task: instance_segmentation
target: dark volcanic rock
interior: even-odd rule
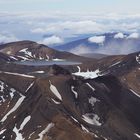
[[[139,75],[139,52],[125,56],[110,56],[97,61],[88,61],[88,59],[83,60],[83,64],[74,66],[63,66],[61,67],[57,65],[37,67],[26,66],[10,63],[4,60],[0,68],[0,140],[138,140],[140,136],[140,113],[139,108],[140,104],[139,87],[140,80]],[[44,47],[41,54],[42,47],[34,42],[18,42],[18,44],[14,43],[2,46],[3,53],[0,58],[5,58],[5,54],[10,50],[16,59],[17,53],[19,56],[19,50],[24,49],[29,45],[27,49],[31,49],[35,48],[36,54],[39,53],[42,57],[45,50]],[[85,74],[97,75],[95,79],[89,78],[89,79],[79,76],[84,72],[88,72]],[[96,72],[89,72],[97,69],[99,69],[98,76]],[[73,55],[65,53],[65,57],[69,55],[71,58]],[[73,74],[78,71],[79,77]],[[74,58],[79,59],[85,59],[80,57]],[[15,50],[11,49],[14,47],[16,48]],[[20,49],[16,46],[21,46]],[[124,80],[125,77],[128,80]],[[12,48],[9,46],[13,45]]]
[[[12,61],[12,59],[5,54],[1,53],[0,54],[0,62],[5,62]]]
[[[50,69],[48,73],[49,74],[57,75],[61,74],[66,75],[70,75],[71,73],[67,70],[57,65],[52,65],[50,68]]]
[[[100,77],[94,80],[82,80],[74,79],[69,74],[65,74],[64,69],[56,65],[52,67],[57,71],[57,74],[49,77],[37,79],[29,83],[25,91],[20,92],[15,88],[14,83],[9,84],[11,85],[6,84],[10,79],[3,79],[0,84],[1,90],[1,102],[2,100],[1,109],[2,113],[1,114],[1,138],[4,140],[24,139],[26,140],[31,139],[31,140],[44,138],[45,140],[52,139],[61,139],[68,140],[72,138],[78,140],[78,139],[87,140],[101,140],[106,138],[114,140],[122,140],[126,139],[130,140],[135,139],[139,139],[133,134],[139,132],[140,127],[139,120],[140,114],[138,114],[137,109],[140,104],[140,99],[135,97],[132,93],[122,86],[118,79],[112,76]],[[13,96],[9,98],[5,97],[10,95],[13,90]],[[19,78],[15,75],[15,79]],[[62,72],[58,70],[63,70]],[[2,75],[0,79],[2,79]]]

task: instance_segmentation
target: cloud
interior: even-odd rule
[[[63,39],[59,37],[54,35],[54,36],[49,37],[45,38],[41,41],[39,41],[40,44],[51,45],[62,44],[64,42]]]
[[[90,36],[93,36],[93,38],[90,38],[89,41],[99,43],[103,41],[103,38],[97,38],[97,35],[103,34],[109,32],[117,32],[116,37],[114,36],[116,38],[123,38],[123,35],[128,34],[132,34],[127,38],[135,38],[139,37],[137,33],[140,33],[140,14],[111,14],[89,13],[73,13],[75,12],[63,13],[58,11],[53,13],[51,12],[44,13],[38,12],[33,13],[33,12],[14,13],[4,12],[0,12],[0,32],[1,36],[0,38],[0,42],[6,42],[17,41],[19,37],[22,40],[32,40],[41,43],[49,45],[51,44],[51,45],[63,43],[75,40],[77,39],[86,38]],[[107,46],[103,49],[96,50],[100,53],[99,51],[111,53],[111,52],[115,54],[115,50],[117,54],[121,52],[125,52],[125,51],[122,46],[117,46],[117,44],[115,44],[111,43],[110,46]],[[74,49],[83,50],[86,52],[93,51],[87,47],[83,45]],[[130,43],[125,45],[126,52],[130,52],[136,49],[135,47],[131,47],[126,45],[133,45]],[[15,36],[6,33],[6,35],[5,32],[9,32],[15,35]],[[47,38],[41,38],[45,36]]]
[[[0,44],[12,42],[17,41],[19,40],[13,35],[8,34],[10,35],[8,35],[0,34]]]
[[[120,32],[120,33],[115,34],[114,37],[116,39],[120,38],[123,39],[125,37],[123,33]]]
[[[107,39],[107,43],[105,43],[102,45],[99,44],[98,47],[94,47],[94,43],[92,46],[87,44],[86,46],[84,43],[85,42],[81,42],[84,44],[79,45],[69,51],[76,54],[90,53],[94,52],[92,53],[107,54],[111,55],[126,54],[132,53],[138,51],[139,51],[139,41],[134,40],[136,39],[134,38],[138,37],[138,34],[134,33],[128,35],[128,36],[132,38],[129,38],[127,38],[127,36],[123,34],[124,38],[123,41],[115,40],[114,39],[114,33],[110,34],[110,36],[111,37],[108,41]],[[94,36],[93,40],[92,40],[95,44],[95,40],[96,42],[100,42],[99,40],[101,39],[95,37],[102,37],[100,36]],[[119,33],[115,34],[116,35],[118,36],[116,37],[122,37],[122,34],[117,34]],[[132,37],[134,37],[133,39]]]
[[[105,40],[105,36],[95,36],[88,38],[88,41],[92,43],[97,43],[102,44]]]
[[[123,54],[127,54],[138,51],[139,49],[139,45],[137,44],[136,43],[134,40],[126,40],[126,41],[119,43],[121,42],[112,41],[104,46],[98,48],[93,51],[97,53],[109,54],[114,55]]]
[[[23,24],[28,26],[29,28],[28,30],[33,33],[43,34],[44,33],[49,33],[54,34],[58,33],[61,34],[66,32],[70,34],[79,34],[100,33],[113,31],[134,32],[135,32],[140,29],[140,14],[106,14],[106,15],[98,13],[99,14],[87,13],[73,13],[75,12],[63,13],[58,11],[56,12],[50,12],[44,13],[38,12],[34,12],[12,13],[0,13],[0,16],[2,16],[2,20],[0,21],[5,21],[2,23],[9,23],[9,21],[15,22],[15,24],[20,22],[20,24],[25,23]]]
[[[38,27],[31,30],[32,33],[49,33],[47,34],[51,33],[50,34],[56,33],[69,32],[71,34],[87,34],[91,33],[100,32],[104,29],[104,26],[91,20],[86,20],[88,21],[63,21],[52,23],[48,23],[46,27]]]
[[[40,17],[38,17],[39,21],[38,20],[35,22],[31,22],[36,25],[34,27],[34,24],[31,28],[30,32],[34,34],[41,34],[39,35],[48,34],[55,34],[59,36],[64,36],[65,38],[65,35],[70,36],[71,36],[75,34],[81,35],[79,34],[98,34],[108,32],[120,32],[129,33],[136,32],[140,30],[140,15],[136,16],[137,15],[106,15],[106,17],[105,19],[104,15],[97,14],[99,15],[93,14],[85,15],[79,14],[79,15],[72,13],[71,14],[63,13],[58,14],[58,13],[55,15],[50,15],[45,17],[45,15],[44,15],[40,15]],[[41,20],[41,16],[44,18],[42,19]]]
[[[87,47],[84,45],[80,45],[70,50],[71,53],[78,54],[82,54],[91,53],[91,49]]]
[[[119,32],[117,31],[128,32],[135,32],[140,29],[140,15],[120,15],[114,14],[104,16],[104,14],[93,14],[89,13],[84,15],[80,14],[70,13],[55,13],[57,14],[43,15],[38,15],[41,17],[35,16],[39,18],[40,20],[42,16],[44,19],[44,25],[39,25],[31,29],[31,32],[37,33],[41,33],[61,34],[66,32],[70,34],[90,34],[108,32],[112,31]],[[42,20],[39,21],[34,23],[37,25],[37,23],[42,22]],[[48,19],[48,21],[46,20],[45,22],[45,19]],[[51,22],[49,21],[52,20]]]
[[[34,28],[36,29],[32,29],[31,32],[34,33],[45,33],[45,30],[41,28]]]
[[[133,33],[131,34],[126,38],[131,39],[138,39],[140,37],[139,33]]]

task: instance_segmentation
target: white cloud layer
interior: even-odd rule
[[[127,54],[137,51],[137,48],[132,45],[135,45],[131,42],[127,42],[127,40],[125,43],[120,46],[119,44],[113,42],[107,45],[108,46],[101,47],[93,51],[97,52],[95,53],[108,54],[114,55],[121,54]]]
[[[131,34],[126,38],[131,39],[138,39],[140,37],[139,33],[133,33]]]
[[[38,43],[47,45],[51,45],[62,44],[64,42],[62,38],[59,37],[54,35],[54,36],[49,37],[45,38],[41,41],[38,42]]]
[[[67,32],[71,34],[87,34],[91,33],[100,32],[105,29],[104,28],[100,23],[98,23],[94,22],[96,21],[88,20],[82,21],[84,20],[80,21],[62,21],[54,23],[50,23],[46,25],[48,26],[44,27],[38,27],[31,30],[32,33],[42,33],[40,34],[45,33],[51,34],[55,33],[60,34],[64,32],[65,33]]]
[[[55,35],[67,37],[68,36],[72,36],[76,34],[97,34],[107,32],[112,32],[112,31],[116,32],[120,31],[121,32],[130,32],[130,33],[134,32],[138,32],[140,29],[140,14],[110,14],[106,15],[102,14],[84,13],[85,14],[77,13],[65,13],[59,12],[49,13],[51,12],[43,13],[27,13],[29,12],[15,14],[0,12],[0,17],[2,17],[0,23],[0,31],[7,30],[9,30],[13,32],[18,32],[17,27],[23,26],[21,30],[20,28],[20,34],[22,29],[23,34],[24,36],[25,32],[29,32],[34,36],[48,34],[55,34]]]
[[[92,43],[96,43],[103,44],[103,43],[105,40],[105,36],[94,36],[89,38],[88,37],[88,41]]]
[[[0,34],[0,44],[12,42],[17,41],[19,40],[13,35],[8,35]]]
[[[129,38],[137,38],[139,37],[140,29],[140,14],[112,14],[96,13],[98,14],[92,13],[71,13],[63,13],[58,11],[53,13],[51,12],[42,13],[38,12],[34,13],[26,12],[20,13],[16,13],[0,12],[0,42],[8,42],[17,41],[18,39],[23,40],[31,40],[48,45],[53,45],[58,44],[65,43],[65,41],[70,42],[68,41],[84,38],[86,38],[90,36],[94,36],[93,37],[88,39],[92,42],[100,43],[104,41],[104,37],[97,37],[96,35],[109,32],[114,32],[118,33],[113,37],[116,38],[121,38],[125,37],[127,39],[125,35],[126,34],[130,34]],[[98,53],[102,53],[111,52],[113,53],[128,52],[134,51],[132,47],[130,48],[132,44],[128,44],[123,48],[118,49],[118,47],[116,44],[112,44],[109,46],[96,51],[102,51]],[[85,46],[78,46],[73,52],[77,50],[80,50],[82,52],[87,52],[91,51],[90,49]],[[2,34],[5,33],[6,32],[6,34]]]
[[[120,32],[120,33],[115,34],[114,38],[119,39],[117,38],[123,39],[125,37],[123,33]]]
[[[71,53],[78,54],[82,54],[91,53],[91,49],[83,45],[80,45],[70,50]]]

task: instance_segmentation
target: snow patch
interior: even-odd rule
[[[4,92],[4,82],[0,81],[0,92]]]
[[[98,68],[97,70],[93,71],[88,71],[87,69],[87,72],[79,72],[79,71],[75,73],[73,73],[73,75],[80,76],[84,77],[84,79],[90,79],[97,78],[99,75],[100,77],[99,72],[100,72]]]
[[[22,74],[18,73],[14,73],[10,72],[0,71],[0,73],[2,73],[12,75],[20,76],[30,78],[36,78],[34,76]]]
[[[31,59],[21,56],[18,55],[17,57],[23,59],[20,61],[26,61]]]
[[[95,88],[94,88],[88,83],[85,84],[88,85],[94,92],[95,90]]]
[[[52,59],[52,61],[64,61],[66,60],[62,59],[54,58],[56,59]]]
[[[121,63],[121,61],[119,61],[115,63],[108,67],[111,67]]]
[[[140,139],[140,135],[136,133],[134,135]]]
[[[60,104],[60,102],[55,101],[57,100],[52,99],[52,101],[56,104]]]
[[[15,140],[24,140],[24,138],[23,138],[21,133],[18,132],[21,130],[17,129],[16,125],[13,130],[14,133],[15,131],[16,136]]]
[[[26,55],[30,57],[33,57],[32,52],[28,51],[28,48],[25,48],[21,50],[18,52],[22,52]]]
[[[39,55],[39,59],[42,60],[45,58],[40,56]]]
[[[9,93],[11,97],[11,100],[14,96],[14,93],[17,91],[15,89],[11,88],[10,91],[10,93]]]
[[[49,60],[50,59],[48,55],[46,53],[47,60]]]
[[[0,131],[0,135],[4,133],[6,130],[5,128],[4,130],[2,130]]]
[[[33,132],[29,135],[28,139],[31,139],[32,135],[36,132],[35,131]]]
[[[46,72],[43,71],[36,71],[31,73],[40,73],[41,74]]]
[[[4,96],[0,96],[2,100],[2,102],[5,102],[6,100],[5,101]]]
[[[29,92],[28,91],[34,84],[34,82],[32,82],[28,87],[25,92]]]
[[[93,106],[96,104],[94,103],[101,101],[93,97],[92,97],[88,99],[89,103]]]
[[[82,130],[83,130],[88,133],[90,133],[90,131],[81,124],[81,126]],[[96,137],[94,138],[99,138],[96,134],[92,132],[92,134]]]
[[[5,87],[8,88],[8,85],[1,81],[0,82],[0,92],[1,92],[5,93],[4,92]],[[15,94],[16,90],[12,88],[9,89],[9,94],[12,100],[13,96],[14,98],[14,92]],[[5,100],[3,96],[1,96],[1,97],[4,103]]]
[[[140,53],[137,57],[136,55],[136,60],[138,63],[139,65],[140,63]]]
[[[10,114],[17,110],[17,109],[21,104],[25,98],[26,97],[20,94],[21,97],[19,98],[17,102],[11,110],[4,116],[0,122],[4,122]]]
[[[82,125],[81,126],[82,130],[87,131],[85,132],[89,133],[89,130]]]
[[[15,60],[19,60],[13,56],[10,56],[10,58],[14,59]]]
[[[78,72],[81,72],[81,70],[80,66],[77,66],[78,70]]]
[[[46,130],[44,130],[39,134],[39,138],[35,140],[42,140],[44,135],[53,127],[54,127],[54,124],[53,123],[49,123],[47,127],[44,129]]]
[[[51,81],[49,79],[50,86],[50,90],[54,93],[56,97],[62,101],[62,98],[60,94],[55,86],[51,84]]]
[[[136,92],[131,89],[129,90],[136,95],[136,96],[140,98],[140,95],[136,93]]]
[[[71,90],[74,94],[76,99],[77,97],[78,99],[78,93],[74,90],[74,86],[71,86]]]
[[[71,115],[71,117],[75,122],[79,123],[78,120],[77,120],[73,117]]]
[[[101,126],[102,125],[99,121],[100,117],[99,119],[98,115],[91,113],[85,113],[87,114],[81,116],[84,117],[82,119],[86,122],[92,125]]]
[[[20,124],[20,129],[18,130],[23,130],[24,126],[30,121],[31,117],[32,116],[27,116],[23,121],[21,125]]]

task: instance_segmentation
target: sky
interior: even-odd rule
[[[95,35],[99,35],[110,32],[118,32],[130,34],[140,34],[140,10],[139,6],[140,4],[140,0],[0,0],[0,44],[5,43],[16,41],[25,40],[30,40],[50,46],[60,45],[69,42],[80,39],[94,37]],[[117,48],[119,52],[123,49]],[[126,47],[122,50],[126,50]]]
[[[0,11],[19,12],[24,11],[61,11],[65,12],[69,11],[80,12],[117,12],[134,12],[132,13],[140,12],[140,7],[139,9],[140,1],[140,0],[0,0]]]

